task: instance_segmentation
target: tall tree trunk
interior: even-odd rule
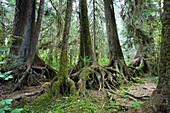
[[[112,0],[104,0],[105,18],[106,16],[106,25],[107,29],[108,41],[110,53],[110,60],[113,64],[114,61],[120,61],[118,62],[122,61],[123,63],[125,62],[124,59],[122,51],[120,46],[120,42],[119,42],[117,30],[115,17],[114,10],[114,8]]]
[[[44,0],[40,0],[40,2],[39,7],[37,20],[33,34],[32,38],[31,36],[30,39],[31,37],[30,51],[29,59],[29,63],[32,64],[36,53],[36,48],[38,43],[38,39],[40,31],[42,19],[43,14],[44,10]]]
[[[30,43],[31,42],[30,37],[32,36],[33,32],[32,30],[34,26],[34,22],[35,8],[35,0],[31,0],[27,1],[23,0],[16,0],[15,18],[14,19],[13,36],[13,40],[14,38],[12,45],[10,49],[10,54],[11,56],[15,55],[17,58],[17,62],[21,62],[19,63],[25,62],[27,61],[29,53]]]
[[[81,68],[85,66],[86,65],[90,65],[93,63],[91,62],[86,62],[87,59],[91,59],[92,61],[93,57],[93,53],[91,41],[89,29],[89,23],[87,9],[87,1],[85,0],[81,0],[79,1],[80,13],[80,52],[79,59],[82,65]]]
[[[39,34],[41,25],[42,18],[44,6],[44,0],[40,0],[40,3],[38,12],[38,16],[37,21],[35,26],[35,0],[25,1],[21,0],[17,0],[16,3],[16,8],[14,21],[13,36],[14,40],[10,49],[10,54],[11,56],[15,55],[17,58],[17,60],[16,61],[20,63],[29,62],[27,63],[32,64],[36,53],[36,48],[38,41]]]
[[[108,42],[110,53],[110,60],[108,64],[105,65],[107,66],[111,66],[115,68],[121,73],[122,73],[122,75],[123,81],[127,82],[126,78],[125,80],[125,75],[129,79],[131,78],[131,74],[130,71],[127,66],[124,59],[120,44],[119,40],[118,35],[116,24],[115,16],[114,11],[113,1],[111,0],[104,0],[104,6],[105,12],[106,24],[108,40]]]
[[[67,8],[65,18],[65,23],[63,35],[62,44],[62,50],[60,56],[60,62],[59,73],[59,77],[55,77],[52,81],[52,89],[53,93],[57,94],[55,95],[63,94],[71,92],[74,92],[75,90],[75,86],[71,83],[75,83],[70,79],[69,80],[68,69],[68,43],[70,27],[71,22],[72,6],[72,0],[67,0]],[[74,86],[73,87],[71,86],[70,85],[70,84]]]
[[[14,22],[13,35],[14,40],[10,49],[10,56],[16,55],[15,56],[17,57],[14,59],[17,63],[15,64],[23,64],[28,66],[26,71],[25,69],[20,70],[12,65],[12,69],[13,69],[19,72],[13,77],[18,81],[18,82],[11,91],[13,91],[19,87],[25,78],[29,80],[26,81],[28,85],[38,85],[39,83],[35,78],[30,70],[31,68],[35,70],[35,66],[44,66],[46,68],[45,72],[47,73],[46,76],[47,79],[52,79],[56,73],[52,68],[44,63],[36,54],[36,48],[38,40],[41,24],[44,6],[44,0],[40,0],[40,4],[38,12],[38,16],[36,24],[35,23],[35,10],[36,0],[16,0],[16,6]],[[11,64],[10,61],[7,65],[9,70],[9,65]],[[30,66],[33,64],[34,66]],[[14,62],[12,61],[11,61],[12,63]],[[17,66],[22,66],[20,65],[19,65]],[[28,63],[29,65],[26,64]]]
[[[96,51],[96,28],[94,27],[96,27],[95,23],[96,24],[95,11],[95,0],[93,0],[93,63],[96,64],[97,64]]]

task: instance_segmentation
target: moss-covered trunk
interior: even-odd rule
[[[80,14],[79,12],[80,28],[80,48],[79,52],[80,51],[78,63],[71,69],[70,74],[75,73],[81,69],[82,68],[86,66],[90,66],[93,62],[94,61],[94,57],[92,45],[90,34],[89,27],[88,13],[87,6],[87,1],[85,0],[79,0],[79,6]]]
[[[75,87],[74,83],[70,78],[69,80],[68,69],[68,43],[70,27],[71,21],[72,5],[72,0],[67,0],[67,6],[65,18],[65,23],[63,36],[62,43],[62,50],[60,56],[60,63],[59,72],[59,76],[55,77],[52,81],[52,92],[56,95],[68,93],[73,93],[75,91]]]

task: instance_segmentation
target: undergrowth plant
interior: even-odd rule
[[[140,103],[133,101],[131,103],[134,108],[140,107]]]
[[[24,109],[20,108],[22,109],[16,109],[12,110],[9,106],[13,100],[14,99],[8,99],[0,101],[0,113],[4,113],[8,112],[15,113],[19,113]],[[14,76],[9,74],[13,71],[7,71],[9,72],[1,73],[0,71],[0,79],[6,80],[6,81],[13,78],[13,77]],[[2,62],[2,57],[3,57],[1,54],[0,59],[1,59],[0,62],[0,68],[2,64],[6,64],[5,63],[4,59]]]
[[[11,113],[20,113],[23,109],[22,108],[18,109],[16,109],[12,110],[9,106],[13,100],[14,99],[8,99],[0,101],[0,106],[1,104],[0,109],[0,113],[6,113],[8,110],[8,112],[11,111]],[[2,109],[1,107],[2,105]]]

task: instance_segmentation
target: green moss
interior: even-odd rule
[[[34,100],[33,104],[37,105],[40,104],[44,103],[46,101],[50,100],[52,97],[52,93],[51,92],[47,92],[43,94],[36,99]]]
[[[56,94],[54,95],[61,95],[60,91],[61,81],[62,80],[59,80],[55,82],[54,83],[52,86],[52,92]]]
[[[80,75],[80,81],[78,83],[79,88],[81,93],[84,92],[86,85],[86,81],[87,81],[89,77],[89,73],[92,71],[88,68],[87,68],[83,69],[83,70]]]
[[[68,78],[66,82],[67,86],[68,87],[70,88],[70,93],[73,94],[76,92],[76,89],[74,81],[69,78],[69,80]]]
[[[60,63],[59,76],[64,78],[65,79],[69,77],[68,74],[68,59],[67,52],[66,51],[62,51],[61,54],[60,59]]]
[[[83,91],[83,86],[81,78],[77,83],[78,87],[78,92],[81,94]]]
[[[51,85],[56,81],[58,80],[58,76],[56,76],[52,79],[51,84]]]
[[[40,89],[42,90],[49,91],[50,89],[51,82],[47,82],[43,84]]]

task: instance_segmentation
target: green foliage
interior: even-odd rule
[[[140,62],[140,65],[137,67],[136,68],[137,70],[138,68],[138,70],[143,68],[143,66]]]
[[[104,58],[99,59],[98,63],[100,64],[98,65],[103,65],[107,63],[107,61],[108,63],[110,59],[106,57],[102,57]]]
[[[123,97],[124,99],[125,97],[125,92],[122,90],[116,90],[116,92],[120,93]]]
[[[5,113],[5,111],[10,111],[12,109],[7,106],[6,106],[0,109],[0,113]]]
[[[140,107],[140,103],[133,101],[131,103],[134,108]]]
[[[13,109],[9,108],[8,104],[9,106],[13,100],[14,99],[8,99],[0,101],[0,113],[5,113],[6,111],[10,111],[12,113],[19,113],[24,109],[20,108],[22,109],[17,109],[11,110]],[[0,71],[0,78],[3,78],[4,80],[8,80],[14,77],[12,76],[14,75],[8,75],[13,71],[7,71],[9,72],[1,73]],[[4,64],[4,62],[0,62],[0,64]]]
[[[150,77],[151,81],[157,84],[158,84],[159,77]]]
[[[7,80],[14,78],[13,77],[12,75],[8,75],[13,71],[7,71],[9,72],[1,73],[0,71],[0,78],[4,78],[2,79]]]
[[[133,78],[135,82],[143,84],[147,83],[145,81],[140,79],[139,77],[134,77],[136,78]]]
[[[20,113],[24,110],[21,108],[19,109],[15,109],[10,112],[12,113]]]
[[[0,71],[0,78],[4,78],[2,79],[7,80],[14,78],[13,77],[12,75],[8,75],[13,71],[7,71],[9,72],[1,73]],[[5,54],[3,54],[6,52],[3,52],[3,53],[0,57],[0,66],[4,64],[5,64],[5,60],[2,61],[3,58],[5,58]],[[6,51],[6,49],[1,49],[0,51]]]
[[[2,100],[0,103],[1,105],[10,104],[11,104],[12,100],[13,99],[5,99],[7,100]]]
[[[83,61],[85,65],[88,63],[92,62],[91,58],[87,58],[89,57],[87,56],[83,58],[84,57],[80,56],[81,60]]]
[[[9,106],[13,100],[14,99],[8,99],[0,101],[1,106],[2,106],[4,107],[0,108],[0,113],[5,113],[7,111],[11,111],[11,113],[19,113],[24,109],[20,108],[22,109],[17,109],[11,110],[13,109],[9,108],[8,104]]]

